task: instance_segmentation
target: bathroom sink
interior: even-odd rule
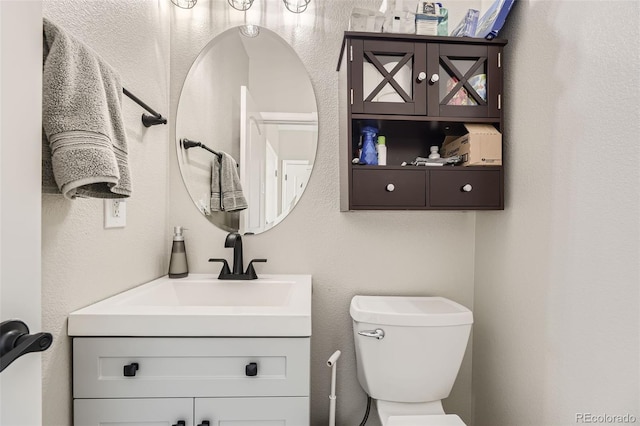
[[[263,275],[255,280],[246,281],[218,280],[215,275],[201,274],[190,274],[187,278],[171,279],[165,276],[71,313],[68,322],[68,335],[73,336],[289,336],[311,336],[311,275]]]

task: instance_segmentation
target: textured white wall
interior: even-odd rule
[[[355,294],[442,295],[470,307],[473,303],[474,212],[339,212],[338,145],[338,95],[338,74],[336,70],[343,35],[352,7],[379,7],[379,0],[313,0],[304,14],[295,16],[286,10],[281,1],[256,0],[247,17],[250,22],[262,25],[277,33],[293,46],[307,68],[318,100],[319,122],[319,141],[315,167],[304,195],[292,213],[281,224],[265,233],[245,238],[245,259],[267,257],[269,262],[257,267],[258,273],[313,273],[313,318],[311,390],[313,426],[327,424],[330,372],[325,361],[337,349],[344,351],[338,366],[337,423],[343,425],[359,424],[365,409],[365,396],[356,379],[351,322],[348,312],[350,298]],[[243,14],[230,8],[225,0],[200,0],[193,10],[171,9],[171,110],[174,117],[182,85],[192,63],[200,51],[212,37],[243,22]],[[182,225],[189,229],[185,234],[191,272],[217,272],[220,264],[208,264],[207,259],[213,257],[231,258],[231,251],[222,247],[226,233],[212,226],[193,205],[180,178],[175,151],[171,150],[170,225]],[[471,363],[467,358],[446,409],[460,414],[470,425],[471,421]],[[478,2],[454,2],[451,20],[459,20],[465,8]],[[372,414],[368,424],[377,425],[377,419]]]
[[[143,110],[129,99],[123,96],[123,107],[133,185],[133,196],[127,200],[127,227],[122,229],[103,229],[103,201],[94,199],[69,201],[59,196],[43,195],[42,285],[43,328],[54,335],[54,345],[43,354],[43,424],[60,426],[71,425],[71,341],[66,335],[66,320],[69,312],[162,275],[167,271],[170,234],[167,225],[168,197],[168,126],[143,127],[140,118]],[[163,115],[168,116],[169,58],[169,30],[167,10],[170,6],[169,1],[104,0],[96,1],[66,0],[46,0],[43,14],[91,47],[120,73],[125,87]]]
[[[640,67],[640,3],[633,1],[517,1],[504,34],[511,41],[506,48],[506,208],[504,212],[477,214],[475,313],[476,318],[473,353],[473,379],[476,426],[550,426],[579,424],[576,413],[620,415],[631,414],[640,422],[639,318],[640,208],[639,198],[640,112],[638,74]]]

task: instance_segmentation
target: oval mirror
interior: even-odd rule
[[[185,80],[178,104],[176,123],[176,136],[178,159],[183,181],[194,204],[209,221],[225,231],[238,231],[243,234],[264,232],[282,221],[292,210],[304,192],[313,167],[317,146],[318,127],[316,98],[306,69],[291,46],[275,33],[264,28],[243,26],[230,29],[215,37],[202,51],[193,64]],[[241,207],[246,200],[247,209],[231,211],[235,201]],[[230,155],[237,165],[231,165],[224,153]],[[239,182],[242,192],[237,192]]]

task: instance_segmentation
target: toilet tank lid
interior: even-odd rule
[[[448,326],[473,324],[472,312],[464,306],[443,297],[415,297],[393,296],[362,296],[358,295],[353,297],[350,307],[350,314],[354,321],[376,324],[406,326]]]

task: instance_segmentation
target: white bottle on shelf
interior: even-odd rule
[[[387,165],[387,153],[386,140],[385,136],[378,136],[377,141],[378,164],[379,165]]]
[[[440,158],[440,155],[438,151],[438,146],[431,146],[430,149],[430,153],[428,157],[430,159],[436,159]]]

